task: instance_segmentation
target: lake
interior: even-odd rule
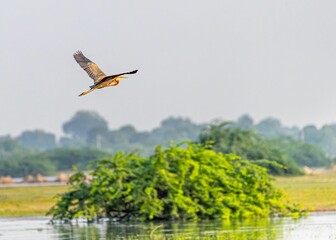
[[[229,239],[274,240],[278,239],[295,240],[300,240],[319,239],[323,240],[336,239],[336,212],[325,212],[321,213],[312,213],[307,217],[295,220],[290,218],[276,218],[265,220],[232,223],[226,222],[205,222],[195,223],[191,222],[181,223],[160,222],[143,224],[141,223],[102,223],[89,225],[85,223],[67,224],[60,224],[52,225],[48,224],[50,218],[42,217],[32,217],[0,218],[0,239],[8,240],[27,239],[36,239],[40,240],[49,239],[120,239],[149,239],[152,232],[152,239]]]

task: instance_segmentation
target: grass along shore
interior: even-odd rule
[[[65,192],[67,190],[67,186],[63,185],[58,186],[43,186],[21,187],[6,187],[0,188],[0,216],[41,216],[45,215],[48,210],[55,204],[57,199],[55,197],[56,194]]]
[[[275,183],[276,187],[282,188],[289,198],[290,201],[296,203],[300,204],[304,208],[306,208],[312,211],[336,211],[336,172],[325,172],[317,174],[295,177],[277,177]]]
[[[323,211],[336,210],[336,172],[332,173],[322,173],[314,175],[301,176],[297,177],[279,177],[275,178],[275,185],[284,190],[291,202],[298,203],[304,208],[307,208],[313,211]],[[45,215],[48,210],[56,203],[56,199],[54,196],[59,193],[63,193],[67,190],[67,186],[34,186],[30,187],[6,187],[0,188],[0,216],[38,216]]]

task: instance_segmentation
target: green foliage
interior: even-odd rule
[[[51,160],[50,161],[56,165],[57,169],[61,171],[65,170],[69,170],[74,166],[75,166],[80,169],[84,169],[87,164],[92,161],[106,157],[111,155],[108,153],[100,150],[89,148],[78,148],[74,149],[64,148],[60,148],[58,149],[52,150],[47,152],[46,157]]]
[[[149,137],[152,144],[156,146],[158,142],[162,142],[164,140],[167,147],[170,141],[181,142],[181,141],[190,140],[194,141],[198,138],[199,132],[203,129],[204,125],[197,125],[192,122],[188,119],[170,117],[162,121],[160,127],[153,130]]]
[[[329,125],[325,125],[320,129],[318,129],[314,126],[307,126],[303,128],[303,138],[305,142],[310,143],[316,145],[320,147],[330,156],[336,156],[336,124],[330,124]]]
[[[199,138],[199,142],[203,144],[209,142],[213,142],[213,148],[216,152],[220,152],[226,154],[233,153],[240,156],[245,159],[251,160],[260,165],[269,169],[270,173],[276,175],[282,175],[286,174],[293,175],[301,174],[302,172],[293,159],[288,156],[285,151],[277,147],[270,141],[261,137],[251,130],[242,130],[238,128],[231,128],[230,123],[224,122],[225,123],[213,124],[211,125],[200,134]]]
[[[18,142],[23,146],[29,148],[40,150],[46,150],[55,148],[57,146],[56,141],[55,135],[51,133],[47,133],[42,130],[35,130],[33,131],[25,131],[20,134],[21,135],[17,137]]]
[[[100,149],[104,149],[115,153],[119,151],[123,151],[128,152],[137,149],[141,149],[142,154],[148,156],[153,153],[153,149],[159,144],[165,146],[169,146],[169,141],[174,141],[178,142],[186,140],[196,140],[200,131],[205,126],[196,124],[187,119],[170,117],[162,121],[160,126],[150,131],[137,131],[132,125],[126,125],[114,130],[109,130],[106,121],[101,116],[94,112],[82,111],[78,111],[70,120],[63,124],[63,129],[67,136],[60,137],[60,145],[64,147],[78,148],[89,147],[96,147]]]
[[[331,165],[333,161],[325,153],[320,147],[301,141],[290,138],[281,137],[283,138],[272,139],[268,140],[271,145],[278,149],[283,151],[299,165],[302,166],[316,167],[320,167],[324,166],[327,167]]]
[[[55,174],[56,170],[55,165],[43,154],[30,153],[26,155],[18,154],[13,154],[4,158],[0,162],[0,176],[6,176],[8,175],[14,177],[20,177],[30,175],[42,174],[43,175],[49,175]]]
[[[325,155],[330,158],[336,156],[336,124],[328,124],[324,125],[319,129],[313,125],[308,125],[300,129],[297,127],[286,127],[282,125],[280,121],[274,118],[268,118],[264,119],[258,123],[254,124],[253,120],[249,115],[244,115],[235,122],[229,125],[233,128],[239,128],[245,130],[250,130],[254,131],[258,134],[269,139],[286,138],[290,137],[294,140],[298,141],[302,141],[308,144],[312,144],[309,146],[304,146],[309,152],[314,152],[313,155],[317,154],[317,152],[323,150]],[[299,164],[308,162],[310,164],[304,164],[310,166],[325,166],[331,160],[323,161],[325,160],[320,161],[321,159],[314,163],[309,160],[309,156],[307,160],[303,160],[300,158],[307,158],[307,156],[300,156],[298,161],[294,160]],[[294,154],[297,156],[302,153],[300,150],[300,153]],[[315,145],[314,149],[310,146]],[[312,156],[312,153],[307,154]],[[299,145],[296,142],[295,145]],[[322,150],[318,150],[319,147]],[[285,150],[286,152],[287,146]]]
[[[4,158],[13,154],[25,154],[28,150],[20,145],[17,141],[9,136],[3,136],[5,137],[0,137],[0,160]]]
[[[282,126],[281,122],[279,120],[272,118],[267,118],[257,123],[259,124],[255,125],[254,130],[259,134],[266,137],[271,138],[284,137],[282,136],[292,137],[298,139],[300,134],[300,130],[296,127],[289,128],[287,127]]]
[[[97,128],[107,130],[108,126],[106,120],[101,117],[98,113],[90,111],[78,111],[71,119],[63,124],[63,131],[67,134],[71,135],[72,137],[76,139],[77,138],[86,140],[89,132],[90,131]]]
[[[11,158],[10,163],[5,162],[1,164],[15,169],[0,169],[4,172],[23,172],[14,164],[19,164],[17,159],[24,159],[19,156],[26,156],[40,152],[46,152],[45,158],[51,159],[51,168],[56,168],[60,170],[70,170],[74,164],[81,169],[90,161],[95,160],[119,151],[128,152],[140,149],[143,156],[150,156],[157,145],[168,147],[171,141],[178,142],[187,140],[196,141],[201,132],[199,139],[202,143],[213,141],[215,151],[225,153],[234,153],[246,159],[255,161],[261,166],[268,168],[273,175],[293,175],[302,173],[298,166],[308,166],[313,167],[328,166],[336,162],[330,159],[336,155],[336,124],[325,125],[320,130],[313,126],[307,126],[301,130],[295,127],[290,128],[282,126],[279,120],[271,118],[265,119],[255,124],[250,116],[244,115],[235,122],[222,126],[210,125],[205,131],[200,132],[207,125],[194,123],[188,119],[176,117],[171,117],[162,121],[160,126],[150,131],[137,131],[132,125],[126,125],[114,130],[110,130],[105,119],[95,112],[89,111],[79,111],[70,119],[63,124],[64,135],[57,143],[54,135],[41,130],[25,131],[15,138],[8,136],[0,137],[0,161]],[[286,138],[291,136],[292,140]]]
[[[100,132],[99,135],[103,149],[111,149],[115,153],[118,151],[130,152],[136,149],[141,150],[142,155],[148,156],[152,154],[155,147],[159,144],[166,147],[169,146],[170,141],[180,142],[186,140],[196,140],[200,131],[203,127],[203,125],[198,125],[192,122],[188,119],[170,117],[162,121],[160,126],[149,132],[138,132],[133,126],[127,125],[115,130],[112,130],[104,133]],[[96,133],[91,133],[90,141],[87,143],[91,146],[95,146],[96,142]]]
[[[137,219],[142,220],[197,219],[226,219],[267,217],[272,214],[297,214],[301,211],[294,206],[287,203],[282,193],[273,187],[270,177],[267,173],[267,169],[260,167],[233,154],[224,155],[197,144],[189,144],[184,148],[173,145],[164,151],[159,145],[153,155],[148,158],[142,158],[136,153],[125,154],[120,152],[114,155],[114,157],[96,161],[92,172],[87,177],[83,172],[79,171],[71,177],[70,182],[71,187],[69,191],[59,196],[59,201],[48,213],[53,216],[53,220],[67,221],[81,217],[91,221],[98,220],[104,217],[112,219],[123,220]]]
[[[112,155],[108,152],[90,148],[78,148],[74,149],[64,148],[59,148],[52,150],[40,152],[27,148],[21,146],[18,141],[9,137],[0,138],[0,176],[4,175],[8,175],[16,177],[22,177],[28,175],[33,175],[39,173],[45,175],[55,174],[56,170],[61,171],[71,170],[72,166],[76,166],[80,169],[84,169],[89,162]]]
[[[14,177],[20,177],[25,176],[29,174],[34,175],[39,173],[45,175],[55,174],[55,168],[54,164],[47,159],[45,155],[36,152],[36,151],[22,147],[17,140],[13,139],[7,136],[0,138],[0,176],[8,175]]]
[[[254,122],[252,118],[248,115],[247,114],[243,115],[237,119],[238,120],[234,123],[234,127],[236,128],[239,128],[243,130],[252,130],[254,126]]]

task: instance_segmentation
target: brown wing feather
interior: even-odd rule
[[[105,73],[98,67],[99,66],[84,56],[82,52],[81,51],[77,51],[73,55],[78,64],[81,66],[94,81],[94,83],[98,83],[99,82],[105,77],[106,77]]]

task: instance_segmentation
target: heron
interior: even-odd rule
[[[90,86],[90,89],[78,95],[82,96],[87,94],[97,89],[100,89],[105,87],[114,86],[118,85],[120,80],[128,77],[123,75],[134,74],[139,70],[135,70],[118,74],[108,76],[99,68],[97,64],[85,57],[81,51],[76,51],[73,55],[76,61],[80,66],[80,67],[84,69],[89,76],[89,77],[93,79],[94,83],[94,84]]]

